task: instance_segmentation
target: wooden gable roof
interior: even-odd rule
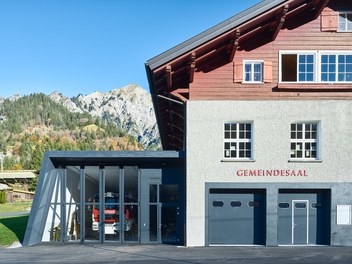
[[[185,109],[184,104],[189,98],[189,86],[193,82],[194,72],[198,70],[206,71],[206,67],[210,64],[216,67],[232,61],[237,51],[243,49],[253,49],[265,43],[275,40],[280,30],[284,28],[293,28],[318,17],[330,0],[265,0],[252,7],[234,16],[165,52],[147,61],[145,65],[156,114],[163,147],[165,150],[172,149],[184,149],[185,139]]]

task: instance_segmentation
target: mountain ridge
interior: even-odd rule
[[[105,93],[97,92],[86,95],[80,94],[74,97],[70,98],[56,91],[48,95],[41,93],[35,93],[28,95],[15,95],[8,98],[0,98],[0,149],[5,155],[4,168],[11,169],[39,169],[43,152],[49,150],[143,150],[147,149],[154,150],[160,149],[160,141],[150,94],[142,88],[136,85],[129,85],[122,88],[113,90]]]
[[[76,96],[70,98],[59,92],[53,92],[48,96],[54,101],[62,104],[71,111],[81,113],[85,112],[90,114],[94,117],[99,117],[109,123],[114,123],[119,128],[136,137],[137,141],[147,148],[161,148],[160,140],[154,110],[151,99],[151,95],[144,89],[136,84],[130,84],[120,88],[114,89],[108,92],[104,92],[96,91],[87,95],[79,94]]]

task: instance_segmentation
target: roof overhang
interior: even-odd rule
[[[49,159],[55,167],[78,166],[137,166],[141,167],[166,166],[170,166],[183,164],[183,152],[175,151],[50,151],[45,153],[48,160]]]
[[[184,149],[184,127],[185,110],[182,105],[189,99],[189,86],[193,81],[194,71],[206,71],[210,68],[218,67],[232,61],[237,50],[250,50],[274,40],[282,28],[294,28],[316,18],[330,0],[264,0],[250,8],[174,47],[147,61],[145,65],[163,146],[164,149]]]

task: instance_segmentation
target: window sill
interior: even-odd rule
[[[246,160],[248,159],[222,159],[221,162],[255,162],[255,160],[251,159]]]
[[[264,84],[264,82],[253,82],[247,81],[243,81],[242,84]]]
[[[303,160],[305,159],[299,160],[295,159],[291,159],[287,161],[290,163],[322,163],[322,160]]]
[[[282,90],[303,91],[308,91],[313,90],[317,91],[322,90],[328,90],[326,91],[332,90],[336,91],[337,90],[352,90],[352,88],[351,83],[337,83],[339,82],[331,83],[322,82],[318,83],[308,83],[300,82],[302,83],[297,82],[289,83],[286,82],[282,83],[278,83],[277,88],[278,90]]]

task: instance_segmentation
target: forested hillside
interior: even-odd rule
[[[49,96],[40,93],[16,98],[9,98],[0,103],[0,147],[0,151],[5,154],[4,163],[4,169],[22,169],[39,170],[41,163],[44,151],[49,150],[139,150],[143,148],[132,136],[117,128],[116,124],[103,122],[99,117],[93,117],[88,113],[75,113],[71,112],[61,104],[54,102]]]

